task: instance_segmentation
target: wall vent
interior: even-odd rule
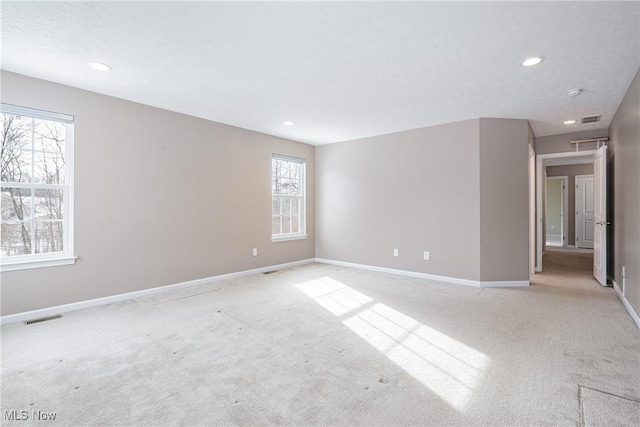
[[[48,316],[40,318],[28,320],[23,322],[25,325],[29,325],[33,324],[47,321],[61,318],[63,316],[59,314],[56,315]]]
[[[581,123],[583,124],[590,123],[594,123],[599,121],[601,116],[599,115],[596,115],[592,116],[586,116],[581,119]]]

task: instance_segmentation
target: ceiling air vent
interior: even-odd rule
[[[601,116],[599,115],[596,115],[592,116],[586,116],[581,119],[581,123],[583,124],[590,123],[594,123],[599,121]]]

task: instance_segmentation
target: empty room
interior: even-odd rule
[[[1,425],[102,426],[306,425],[405,426],[632,426],[640,423],[640,2],[59,2],[1,1],[0,6],[1,227],[0,234]]]

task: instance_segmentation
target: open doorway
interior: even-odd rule
[[[606,179],[606,145],[595,150],[537,155],[536,167],[536,249],[535,272],[543,272],[543,255],[546,250],[556,248],[565,249],[577,249],[585,246],[582,241],[587,237],[593,239],[593,276],[605,287],[607,283],[606,269]],[[593,219],[587,220],[576,215],[576,177],[593,174],[593,180],[587,192],[581,193],[583,198],[586,194],[588,200],[593,200],[593,208],[589,209],[593,214]],[[557,196],[557,181],[563,181],[566,176],[565,193],[561,196]],[[576,233],[576,220],[584,227]],[[563,216],[562,202],[566,208]],[[553,199],[546,200],[549,193]],[[585,203],[582,199],[577,203]],[[564,178],[555,180],[549,178]],[[584,182],[581,191],[585,189]],[[563,202],[556,197],[562,197]],[[555,204],[560,204],[559,209]]]
[[[567,214],[568,203],[567,190],[568,176],[547,176],[546,180],[545,203],[545,221],[546,247],[567,247],[567,242],[568,221]]]

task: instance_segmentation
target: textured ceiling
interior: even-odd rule
[[[528,118],[537,136],[607,128],[640,64],[639,2],[188,2],[1,2],[2,68],[11,71],[278,136],[315,144],[328,143],[481,117]],[[563,126],[562,121],[602,113],[600,123]],[[527,69],[519,64],[530,55],[544,55],[545,62]],[[114,69],[108,73],[95,72],[85,64],[93,60],[109,64]],[[571,88],[585,89],[579,97],[570,98],[565,94]],[[296,123],[289,128],[281,124],[286,119]]]

